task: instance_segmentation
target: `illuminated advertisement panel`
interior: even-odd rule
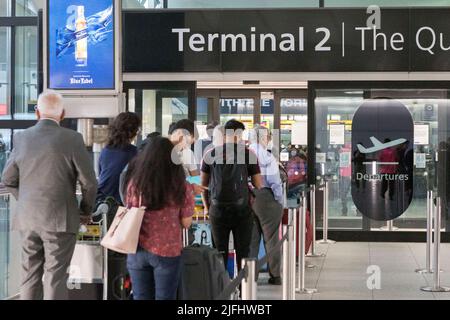
[[[71,90],[93,90],[114,89],[115,85],[114,52],[114,0],[48,0],[48,87],[52,89]]]

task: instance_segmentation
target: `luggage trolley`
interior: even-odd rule
[[[107,221],[110,207],[105,202],[99,205],[96,211],[92,216],[93,220],[98,220],[80,228],[76,244],[69,271],[69,279],[68,283],[69,293],[69,297],[76,299],[100,298],[97,292],[101,288],[102,293],[101,300],[108,300],[108,250],[100,245],[102,237],[106,234],[108,226]],[[82,285],[88,289],[83,291]]]

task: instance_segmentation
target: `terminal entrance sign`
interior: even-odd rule
[[[344,9],[322,8],[316,9],[226,10],[186,10],[123,12],[123,34],[124,72],[294,72],[401,71],[450,71],[450,8],[397,8],[381,9],[376,23],[371,23],[373,16],[364,9]]]
[[[412,117],[408,109],[399,101],[388,99],[375,99],[366,101],[358,108],[354,116],[352,126],[352,182],[351,186],[353,201],[360,212],[371,219],[383,221],[395,219],[404,213],[412,201],[413,189],[413,170],[414,158],[413,154],[414,130],[414,125]]]

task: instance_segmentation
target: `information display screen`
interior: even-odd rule
[[[52,89],[75,90],[93,90],[114,89],[115,85],[114,54],[115,43],[114,18],[114,0],[48,0],[48,32],[47,36],[48,42],[48,87]]]

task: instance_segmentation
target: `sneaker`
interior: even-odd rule
[[[282,284],[281,279],[281,277],[270,277],[268,281],[268,284],[275,285],[280,285]]]

